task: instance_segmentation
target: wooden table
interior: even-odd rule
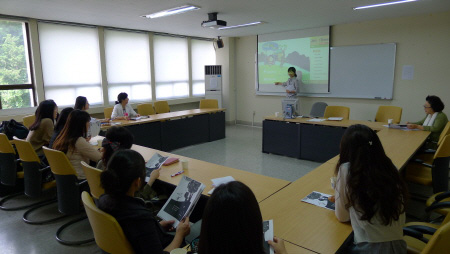
[[[290,183],[289,181],[274,178],[240,170],[219,165],[186,157],[172,154],[136,145],[133,145],[132,149],[137,151],[143,155],[146,162],[156,153],[166,156],[174,157],[188,161],[189,169],[182,174],[171,178],[171,175],[181,171],[181,163],[176,163],[169,166],[163,166],[160,172],[160,180],[174,185],[178,184],[183,174],[206,185],[206,187],[202,194],[206,195],[212,188],[212,184],[211,179],[228,176],[232,176],[238,181],[240,181],[249,186],[254,193],[259,203]]]
[[[167,151],[196,144],[213,141],[225,138],[225,109],[222,108],[218,109],[196,109],[179,111],[153,115],[146,118],[134,121],[120,120],[114,120],[113,123],[119,123],[120,126],[123,126],[133,133],[134,137],[134,143],[140,145],[160,150]],[[105,131],[112,126],[102,126],[102,131]]]
[[[333,175],[339,156],[335,156],[307,174],[260,203],[262,214],[264,220],[274,219],[275,235],[295,244],[319,253],[335,253],[343,243],[352,231],[350,223],[341,223],[337,220],[333,211],[302,202],[300,201],[313,191],[316,191],[328,194],[334,194],[329,178]],[[379,137],[382,143],[386,153],[391,159],[396,167],[400,170],[407,164],[409,160],[422,145],[426,140],[430,132],[424,131],[408,131],[386,128],[381,125],[377,126],[370,122],[365,125],[376,128]],[[359,121],[345,121],[350,125]],[[343,121],[341,126],[346,126]]]

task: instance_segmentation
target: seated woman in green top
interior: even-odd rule
[[[422,120],[414,123],[407,122],[407,127],[410,129],[418,129],[427,131],[431,131],[430,140],[437,142],[441,133],[448,121],[447,116],[441,111],[444,109],[444,105],[440,98],[434,95],[426,96],[426,101],[424,105],[424,108],[426,115]]]

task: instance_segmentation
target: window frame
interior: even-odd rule
[[[4,85],[0,85],[0,91],[16,90],[31,89],[33,100],[32,99],[33,106],[32,104],[30,108],[34,107],[37,105],[36,94],[36,86],[34,77],[33,62],[31,47],[30,33],[29,24],[27,21],[20,21],[12,20],[10,21],[20,22],[24,23],[25,27],[26,40],[27,44],[27,50],[24,52],[27,52],[28,63],[29,67],[29,72],[31,84],[24,84]],[[9,109],[4,109],[0,98],[0,110],[7,110]],[[4,20],[10,20],[8,19],[1,19]]]

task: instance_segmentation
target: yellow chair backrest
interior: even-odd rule
[[[436,151],[434,155],[434,159],[439,158],[446,157],[450,157],[450,135],[446,135],[443,139],[443,140]]]
[[[111,118],[111,117],[114,107],[105,107],[104,110],[104,118]]]
[[[446,224],[441,226],[433,235],[422,251],[421,253],[424,254],[435,254],[448,253],[450,249],[449,245],[450,241],[450,223],[446,223]]]
[[[20,158],[22,161],[29,162],[36,162],[40,163],[40,160],[32,146],[30,142],[23,140],[19,139],[16,137],[14,137],[14,142]]]
[[[437,145],[439,146],[443,140],[445,136],[449,135],[450,133],[450,122],[449,120],[440,135]]]
[[[10,141],[6,135],[2,133],[0,133],[0,153],[11,153],[15,154],[15,151],[13,147],[10,142]]]
[[[23,125],[29,129],[30,126],[34,123],[36,118],[35,115],[28,115],[30,116],[26,116],[22,118],[23,120]]]
[[[155,105],[155,110],[156,114],[165,113],[166,113],[170,112],[170,108],[167,101],[156,101],[154,107]]]
[[[202,109],[217,109],[218,107],[218,100],[212,99],[203,99],[200,101],[200,105],[199,108]]]
[[[85,191],[81,195],[85,210],[94,233],[95,240],[98,246],[104,251],[111,253],[119,253],[123,254],[130,253],[134,253],[134,252],[121,227],[115,218],[96,207],[91,196]]]
[[[348,120],[349,118],[350,108],[342,106],[327,106],[325,110],[324,117],[324,118],[335,117],[343,117],[344,120]]]
[[[74,175],[76,176],[77,174],[67,157],[66,154],[60,151],[48,148],[44,146],[43,147],[44,153],[50,165],[51,170],[54,174],[59,175]]]
[[[375,117],[375,122],[383,122],[387,123],[389,119],[393,119],[393,123],[396,124],[400,123],[402,114],[402,109],[401,107],[393,106],[379,106],[378,110]]]
[[[152,104],[150,103],[144,103],[146,104],[141,104],[137,105],[137,108],[138,114],[145,116],[146,115],[154,115],[155,113],[155,111]]]
[[[87,179],[91,194],[95,199],[99,199],[99,198],[103,193],[104,195],[104,190],[101,186],[100,178],[100,174],[103,172],[101,170],[90,166],[83,161],[81,163],[83,171],[84,171],[86,178]]]

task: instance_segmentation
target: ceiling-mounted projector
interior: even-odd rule
[[[201,24],[202,27],[210,28],[214,28],[212,29],[223,27],[227,25],[227,22],[222,20],[217,20],[217,12],[212,12],[214,13],[208,13],[208,19],[210,20],[204,21]]]

